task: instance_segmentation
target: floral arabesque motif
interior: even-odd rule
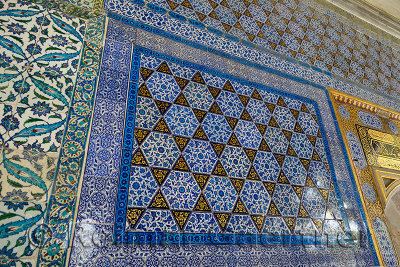
[[[55,178],[57,154],[60,149],[72,97],[86,24],[83,20],[66,16],[56,11],[43,8],[28,1],[13,0],[0,3],[0,29],[2,33],[0,37],[0,197],[0,244],[0,265],[3,263],[9,266],[32,266],[24,259],[36,257],[45,232],[40,226],[44,217],[47,203],[51,197],[49,190]],[[55,191],[55,198],[64,203],[69,202],[75,198],[75,193],[67,189]],[[66,177],[72,182],[71,177]]]
[[[68,155],[69,151],[61,149],[59,164],[56,170],[56,179],[54,188],[55,196],[50,198],[44,222],[49,229],[52,235],[44,235],[39,252],[38,265],[64,265],[67,252],[67,245],[70,237],[68,227],[72,221],[74,210],[70,207],[75,207],[77,199],[76,196],[78,189],[79,181],[83,166],[82,165],[85,154],[79,148],[73,158]],[[100,62],[103,49],[101,44],[103,40],[104,34],[105,16],[98,16],[87,21],[84,45],[82,49],[82,59],[80,60],[79,69],[76,82],[76,88],[71,102],[71,106],[63,141],[64,146],[75,142],[80,144],[83,149],[86,145],[90,125],[91,113],[97,81],[97,77],[100,70]]]
[[[0,102],[2,106],[0,113],[1,118],[0,127],[0,143],[4,146],[28,149],[35,143],[36,148],[46,151],[57,151],[61,141],[57,133],[63,130],[74,85],[76,72],[82,44],[85,27],[84,21],[63,16],[57,12],[48,10],[35,5],[25,5],[11,1],[0,14],[2,34],[0,38]]]

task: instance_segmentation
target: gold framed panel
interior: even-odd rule
[[[377,233],[373,223],[375,219],[380,218],[389,230],[388,223],[384,213],[386,202],[389,195],[396,187],[400,185],[400,134],[393,133],[389,125],[389,120],[400,130],[400,114],[375,104],[346,94],[332,89],[328,88],[337,120],[344,143],[354,177],[357,188],[366,217],[367,223],[370,230],[374,245],[376,249],[380,265],[385,266],[385,262],[383,258],[383,252],[380,248]],[[365,158],[365,163],[360,162],[359,158],[353,158],[349,142],[346,134],[349,132],[354,133],[361,145]],[[359,111],[378,117],[382,125],[381,129],[377,129],[363,123],[358,115]],[[367,191],[362,188],[367,186],[373,190],[378,197],[374,199],[369,196]],[[395,247],[393,247],[398,264],[400,259]],[[395,180],[391,184],[385,185],[387,179]],[[346,115],[340,114],[340,106],[343,111]],[[390,240],[393,245],[393,237],[391,236]]]

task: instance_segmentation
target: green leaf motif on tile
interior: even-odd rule
[[[77,50],[77,48],[72,46],[69,46],[65,47],[66,49]],[[74,42],[73,39],[72,41]],[[75,42],[76,42],[76,41],[75,40]]]
[[[65,107],[64,106],[58,105],[54,103],[51,104],[59,110],[61,110]]]
[[[48,191],[46,185],[40,176],[39,176],[34,172],[29,169],[18,164],[12,162],[8,159],[6,158],[5,153],[3,150],[3,156],[4,160],[3,163],[8,173],[12,175],[19,180],[36,186],[43,190],[47,196]]]
[[[21,188],[24,186],[19,183],[12,180],[8,178],[7,177],[7,181],[12,187]]]
[[[26,240],[27,240],[26,236],[22,236],[18,238],[15,246],[17,247],[22,245],[25,244]]]
[[[12,38],[19,42],[23,45],[23,43],[22,38],[15,36],[11,35],[10,38]]]
[[[51,51],[55,51],[53,50],[60,51],[61,49],[62,48],[55,47],[49,47],[45,49],[46,52]]]
[[[59,30],[55,27],[54,28],[54,24],[52,27],[55,32],[61,34],[65,34],[65,33]]]
[[[36,198],[41,197],[45,195],[45,193],[35,193],[31,192],[30,194],[34,197]]]
[[[54,119],[61,119],[61,115],[59,114],[55,114],[57,115],[52,115],[48,117],[49,119],[53,118]]]
[[[23,141],[15,140],[14,143],[16,143],[18,145],[22,145],[28,142],[26,141],[28,140]]]
[[[32,82],[35,84],[40,91],[61,101],[64,105],[68,106],[69,103],[68,102],[66,98],[62,95],[60,91],[44,82],[35,78],[31,77]]]
[[[27,24],[28,23],[29,23],[33,20],[31,19],[25,19],[27,20],[19,19],[15,19],[16,21]]]
[[[35,91],[34,90],[34,95],[40,99],[44,100],[48,100],[50,99],[46,97],[42,95],[41,95]]]
[[[31,206],[33,207],[28,207],[25,211],[25,213],[29,211],[40,211],[42,210],[35,206]]]
[[[13,58],[18,61],[22,61],[24,59],[22,58],[18,57],[14,55],[12,55]]]
[[[14,213],[3,213],[5,214],[1,214],[0,217],[0,221],[3,220],[15,217],[16,216],[18,215]]]
[[[45,120],[38,118],[31,118],[27,119],[24,123],[24,125],[28,124],[29,123],[43,121]]]

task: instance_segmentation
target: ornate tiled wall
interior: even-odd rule
[[[338,234],[350,229],[349,219],[365,230],[357,207],[346,213],[342,204],[354,206],[350,198],[355,195],[352,189],[344,196],[339,188],[351,183],[348,173],[336,173],[346,165],[342,154],[330,154],[331,149],[340,151],[340,142],[334,131],[334,120],[328,104],[329,99],[323,88],[319,88],[256,69],[250,75],[245,67],[241,72],[232,62],[218,70],[205,67],[205,58],[212,54],[189,53],[194,48],[181,45],[182,55],[178,58],[167,55],[174,42],[143,31],[135,30],[114,20],[109,20],[100,78],[103,74],[115,77],[112,83],[99,80],[92,132],[89,143],[88,157],[77,220],[76,234],[70,265],[118,264],[125,261],[153,265],[166,261],[176,264],[209,264],[252,265],[280,264],[274,253],[290,254],[295,250],[294,258],[285,260],[307,264],[319,257],[328,264],[332,260],[353,265],[355,257],[371,266],[373,259],[369,246],[349,249],[326,251],[313,248],[310,243],[321,244],[320,233]],[[86,234],[102,235],[104,243],[100,250],[86,239]],[[102,117],[112,118],[106,128],[98,121]],[[212,56],[208,65],[213,65],[223,58]],[[155,43],[155,38],[163,44],[158,47],[141,48]],[[112,236],[119,245],[108,246]],[[286,238],[277,237],[272,234],[286,233]],[[119,51],[133,51],[129,57]],[[299,244],[287,247],[281,243]],[[309,90],[316,92],[313,96],[308,95]],[[130,255],[128,259],[124,258],[124,252]],[[119,107],[111,113],[111,107]]]
[[[392,165],[391,169],[399,169],[394,165],[390,164],[392,150],[387,150],[385,163],[381,165],[377,155],[368,151],[368,132],[370,129],[388,135],[397,136],[399,133],[399,121],[380,116],[375,112],[358,107],[348,101],[332,92],[332,95],[335,100],[333,104],[338,115],[338,121],[348,149],[351,164],[357,185],[361,194],[363,204],[365,208],[370,227],[374,229],[377,241],[377,246],[387,248],[387,240],[390,240],[387,221],[384,214],[385,204],[379,196],[377,188],[381,186],[374,178],[373,170],[369,166],[385,167]],[[389,251],[386,249],[381,250],[381,257],[383,258],[384,264],[389,266],[397,264],[396,253],[390,244]],[[375,141],[375,147],[380,144]],[[386,144],[390,147],[390,142]]]
[[[400,59],[399,51],[389,42],[373,34],[358,31],[354,25],[343,20],[342,16],[334,13],[313,2],[292,0],[234,1],[189,1],[149,0],[147,6],[163,13],[169,12],[168,14],[179,19],[179,15],[199,26],[206,27],[212,31],[251,46],[273,50],[278,53],[318,68],[322,70],[374,88],[378,91],[398,97],[400,91],[398,63]]]
[[[364,198],[374,194],[374,185],[364,186],[360,195],[357,185],[358,173],[349,168],[349,157],[358,159],[355,168],[363,168],[363,155],[358,145],[351,145],[348,156],[345,145],[350,140],[358,141],[357,136],[339,132],[346,120],[378,127],[382,121],[364,112],[355,117],[350,107],[338,106],[330,97],[328,87],[398,111],[399,91],[399,47],[383,35],[374,34],[321,4],[307,1],[137,1],[115,0],[99,1],[16,1],[0,1],[0,134],[1,138],[0,189],[0,265],[13,266],[121,266],[185,265],[206,266],[310,266],[372,266],[397,262],[378,202],[366,207]]]
[[[1,1],[1,22],[0,26],[2,33],[0,38],[1,52],[1,71],[0,75],[1,87],[0,100],[1,124],[0,128],[1,140],[1,209],[1,244],[2,264],[10,266],[35,264],[38,253],[41,229],[49,200],[61,196],[52,190],[54,185],[55,173],[64,133],[76,81],[76,75],[87,24],[82,19],[68,17],[57,11],[44,8],[26,1]],[[9,263],[9,258],[18,258],[13,263]]]

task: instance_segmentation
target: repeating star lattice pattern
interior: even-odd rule
[[[208,232],[219,233],[264,233],[280,231],[293,233],[296,225],[312,221],[316,229],[323,234],[324,220],[334,220],[344,228],[343,218],[339,215],[333,216],[331,210],[340,210],[335,191],[319,125],[313,102],[293,96],[283,96],[275,91],[246,86],[239,82],[146,55],[141,55],[140,62],[138,93],[134,133],[138,148],[133,152],[127,216],[127,231],[150,232],[158,231],[200,233]]]

